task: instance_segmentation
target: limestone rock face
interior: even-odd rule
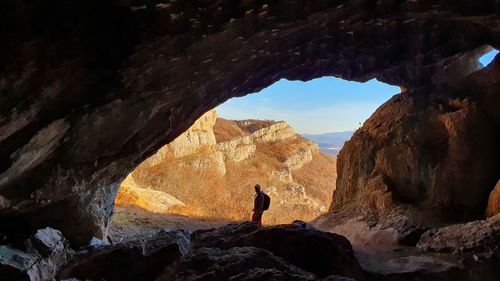
[[[194,154],[198,152],[205,146],[212,146],[216,144],[215,136],[213,132],[213,127],[215,124],[217,117],[216,113],[213,109],[203,115],[185,132],[178,137],[167,146],[173,153],[174,157],[179,158],[187,156]]]
[[[304,186],[293,182],[290,182],[280,189],[274,186],[266,187],[263,189],[265,193],[269,195],[272,199],[273,208],[268,211],[268,215],[272,214],[277,209],[283,212],[292,212],[293,209],[302,208],[307,210],[311,210],[315,215],[315,216],[319,216],[327,211],[327,206],[322,201],[308,195]]]
[[[134,181],[132,175],[129,175],[122,184],[119,192],[115,201],[115,204],[124,206],[131,205],[137,206],[149,212],[156,213],[167,213],[172,208],[180,206],[186,206],[183,202],[172,196],[164,192],[159,191],[138,186]]]
[[[61,0],[29,2],[6,0],[0,4],[1,31],[0,77],[0,224],[11,226],[22,222],[22,233],[49,226],[62,230],[74,244],[86,244],[92,235],[105,236],[118,185],[134,167],[185,131],[204,113],[230,98],[258,91],[280,79],[307,80],[328,75],[356,81],[366,81],[373,78],[403,87],[423,97],[436,92],[434,87],[418,90],[422,86],[443,85],[441,92],[447,92],[445,83],[452,84],[479,68],[477,61],[487,43],[500,50],[498,1],[452,0],[428,1],[279,1],[263,4],[259,1],[179,1],[157,6],[148,1],[146,6],[140,6],[146,1],[74,0],[70,6]],[[396,159],[398,163],[384,170],[399,186],[403,180],[395,175],[419,158],[419,165],[409,167],[416,174],[434,174],[434,157],[419,157],[411,150],[393,146],[380,153],[379,167],[388,166],[384,162]],[[451,134],[461,135],[460,119],[475,119],[473,107],[469,113],[460,112],[442,117],[434,123]],[[342,180],[339,194],[346,193],[347,183],[355,194],[362,184],[353,178],[374,170],[369,167],[358,174],[352,166],[354,174]],[[398,195],[408,201],[420,201],[421,190],[429,191],[424,182],[420,190],[411,175],[409,197],[399,190]],[[484,91],[499,92],[493,88],[499,75],[469,88],[469,93]],[[439,103],[428,99],[428,103],[421,103],[408,114],[423,112]],[[437,145],[420,146],[430,156],[447,150]],[[459,202],[475,210],[479,197],[472,196],[470,203]],[[406,131],[419,131],[423,122],[417,122],[414,130],[408,120]],[[494,96],[485,106],[498,107]],[[461,147],[474,150],[472,143],[465,141]],[[497,118],[499,110],[491,110],[491,116]],[[436,188],[445,193],[449,191],[438,184]],[[385,128],[388,137],[392,136],[390,128]],[[435,180],[444,181],[446,177],[436,176]],[[499,132],[497,126],[488,132]],[[471,179],[463,186],[471,187]],[[372,166],[367,162],[355,164]],[[339,196],[342,203],[347,197]],[[382,127],[377,132],[384,135]]]
[[[500,181],[498,181],[495,186],[495,187],[491,192],[489,196],[486,212],[486,216],[489,217],[495,216],[495,215],[500,213]]]
[[[231,161],[238,162],[249,158],[254,155],[256,147],[251,136],[246,135],[229,140],[229,141],[217,143],[218,150],[222,152],[224,156],[225,161]]]
[[[262,128],[255,131],[251,132],[252,138],[257,142],[270,142],[274,141],[283,140],[293,137],[296,135],[295,131],[287,124],[284,122],[277,122],[267,127]],[[251,120],[249,124],[242,124],[247,126],[251,125]]]
[[[313,160],[314,155],[318,153],[319,152],[319,148],[317,144],[310,142],[309,142],[307,146],[304,147],[299,149],[293,154],[286,159],[284,163],[288,166],[290,170],[295,170],[299,169],[304,165],[308,163]]]
[[[200,117],[189,129],[167,145],[163,147],[155,154],[145,161],[147,166],[154,166],[159,164],[170,155],[180,160],[181,164],[198,171],[211,170],[222,176],[226,173],[226,169],[224,161],[224,156],[223,152],[217,150],[216,145],[216,140],[213,128],[217,119],[217,114],[215,110],[211,110]]]

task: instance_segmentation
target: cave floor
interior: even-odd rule
[[[444,272],[454,268],[460,268],[461,264],[457,256],[451,254],[433,253],[424,253],[415,247],[401,246],[395,247],[380,245],[376,247],[363,245],[353,245],[355,255],[363,269],[369,272],[384,274],[398,274],[416,272]]]
[[[456,256],[450,254],[428,253],[423,253],[415,247],[399,246],[380,244],[376,246],[372,245],[359,245],[353,244],[354,251],[359,262],[363,269],[369,272],[381,274],[396,274],[416,272],[438,272],[460,267],[460,263]],[[130,240],[140,237],[155,235],[159,230],[175,230],[182,229],[190,231],[218,227],[231,223],[231,221],[227,221],[199,218],[168,214],[163,214],[151,213],[137,207],[116,207],[115,214],[112,221],[112,226],[110,232],[110,237],[114,243]]]
[[[222,226],[232,222],[202,218],[195,218],[184,216],[168,214],[161,214],[148,212],[138,207],[115,207],[115,213],[112,219],[112,224],[109,235],[114,244],[142,236],[148,236],[156,234],[159,230],[164,230],[168,231],[182,229],[192,231],[192,230],[213,228]]]

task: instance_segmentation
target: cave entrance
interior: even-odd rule
[[[336,181],[336,156],[343,145],[373,112],[382,104],[400,91],[399,87],[389,85],[373,79],[364,83],[354,82],[332,77],[324,77],[305,82],[282,79],[257,93],[229,100],[215,109],[206,113],[183,134],[138,166],[123,182],[115,203],[117,211],[113,218],[113,225],[123,231],[146,228],[207,227],[233,221],[248,220],[252,214],[254,186],[257,182],[272,199],[272,206],[263,219],[265,224],[289,223],[297,219],[308,221],[326,212],[330,206]]]
[[[478,61],[481,66],[484,67],[488,66],[494,59],[495,57],[499,52],[499,51],[491,47],[490,46],[490,50],[486,53],[480,57]]]

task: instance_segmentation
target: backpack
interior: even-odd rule
[[[264,199],[263,210],[268,210],[270,206],[270,200],[271,200],[269,196],[263,192],[262,191]]]

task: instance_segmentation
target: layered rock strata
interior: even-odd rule
[[[253,155],[255,151],[256,147],[251,136],[243,136],[225,142],[221,142],[217,144],[218,150],[222,152],[224,156],[224,161],[229,161],[238,162],[247,159]]]

